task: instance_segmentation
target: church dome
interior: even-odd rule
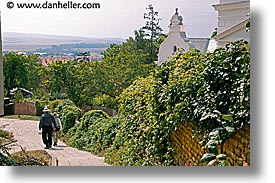
[[[176,10],[175,14],[171,16],[169,28],[170,28],[167,38],[161,43],[159,50],[158,57],[158,61],[161,62],[170,59],[168,58],[174,55],[177,54],[178,50],[179,50],[183,49],[186,53],[189,49],[194,48],[194,47],[193,43],[189,40],[184,29],[183,16],[180,16],[178,12],[178,8],[176,8]]]
[[[169,25],[179,25],[180,23],[180,19],[179,21],[178,15],[173,15],[170,21],[171,21],[171,24]]]
[[[183,25],[183,17],[178,14],[178,8],[176,8],[176,12],[175,13],[172,17],[170,21],[170,23],[171,21],[170,26],[173,25],[177,26],[180,25],[180,26]]]

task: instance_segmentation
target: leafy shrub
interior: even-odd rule
[[[117,108],[117,102],[115,98],[108,95],[102,94],[104,95],[100,95],[94,98],[93,101],[93,105],[98,106],[100,106],[115,109],[113,108]]]
[[[202,86],[198,95],[198,101],[200,101],[197,106],[197,110],[201,117],[198,124],[200,129],[205,129],[206,138],[203,142],[213,157],[223,157],[221,158],[216,158],[210,161],[208,165],[226,165],[226,156],[223,151],[223,145],[225,141],[235,134],[236,130],[242,128],[245,123],[250,123],[250,48],[248,43],[243,41],[239,41],[232,44],[227,44],[225,49],[216,50],[209,58],[206,63],[206,66],[204,70],[205,81]],[[220,147],[220,151],[216,150],[219,145]],[[203,157],[201,161],[204,161]]]
[[[15,143],[16,141],[14,140],[9,132],[3,130],[5,126],[0,126],[0,166],[14,166],[19,164],[14,160],[11,157],[8,151],[9,149],[9,147],[8,146]]]
[[[89,138],[89,142],[91,143],[87,144],[87,150],[95,154],[99,154],[100,155],[104,154],[107,149],[111,146],[115,138],[117,130],[119,123],[117,119],[116,118],[112,118],[104,119],[100,120],[96,123],[90,126],[86,134],[90,139]]]
[[[70,135],[68,140],[67,140],[69,145],[73,146],[79,149],[85,150],[87,146],[88,146],[90,142],[90,138],[94,138],[92,136],[88,136],[87,133],[88,130],[91,125],[96,124],[100,121],[105,118],[109,118],[107,114],[100,110],[93,110],[84,114],[83,117],[82,117],[79,125],[74,127],[70,132],[71,134],[74,130],[75,132],[71,137]]]
[[[82,111],[70,100],[66,99],[61,101],[58,100],[52,103],[52,105],[54,105],[58,104],[54,111],[55,112],[59,115],[62,122],[62,134],[64,135],[68,132],[70,128],[74,127],[75,123],[81,118],[82,114]]]
[[[153,96],[155,81],[152,77],[137,80],[120,95],[120,100],[121,104],[119,110],[120,111],[119,116],[121,123],[113,144],[108,151],[106,158],[106,162],[114,165],[133,166],[144,166],[149,165],[153,166],[170,165],[172,160],[171,156],[169,155],[170,143],[167,139],[169,135],[169,124],[165,122],[159,122],[156,117],[158,115],[154,109],[155,99]]]
[[[204,82],[198,94],[198,100],[199,102],[196,109],[199,115],[197,119],[199,119],[204,114],[211,113],[215,110],[219,111],[222,114],[232,115],[233,119],[234,126],[237,128],[241,128],[244,123],[249,123],[250,119],[250,51],[250,47],[245,41],[239,41],[233,44],[228,44],[225,49],[219,49],[210,55],[206,61],[206,66],[204,70]],[[200,125],[207,126],[214,122],[210,119],[201,122]],[[217,125],[220,126],[220,123]]]
[[[85,132],[89,130],[88,129],[91,125],[95,123],[99,120],[106,118],[110,118],[109,117],[104,111],[100,110],[92,110],[84,114],[83,118],[81,120],[78,130]]]
[[[142,165],[174,165],[172,154],[173,147],[170,137],[171,132],[175,130],[178,124],[185,121],[190,121],[196,123],[197,128],[195,133],[203,133],[206,137],[205,142],[213,151],[217,146],[213,147],[209,146],[208,140],[212,140],[210,133],[220,129],[223,134],[223,144],[233,133],[232,129],[236,129],[241,128],[244,123],[249,123],[249,110],[250,66],[249,45],[243,41],[228,44],[225,49],[219,49],[211,53],[201,53],[195,50],[191,50],[186,53],[180,53],[171,60],[164,63],[149,77],[136,80],[133,84],[123,91],[119,98],[120,105],[119,110],[119,116],[121,124],[113,144],[108,150],[106,161],[111,164],[116,165],[133,165],[137,166]],[[219,117],[213,119],[214,111],[219,111]],[[221,157],[216,153],[214,157]],[[226,119],[220,120],[221,116]],[[228,116],[231,116],[230,121]],[[221,156],[223,161],[224,156]]]
[[[36,112],[37,110],[36,114],[37,116],[41,116],[43,114],[43,110],[45,106],[48,106],[49,102],[48,100],[41,99],[37,99],[35,100]]]
[[[56,108],[55,107],[54,112],[56,112],[60,115],[58,116],[62,116],[63,111],[66,106],[75,106],[75,104],[70,100],[68,99],[64,99],[66,100],[62,100],[61,102],[58,102],[58,104]]]
[[[51,156],[49,155],[44,151],[38,150],[34,151],[30,151],[26,152],[26,151],[22,149],[22,151],[18,152],[15,153],[10,156],[19,164],[17,165],[24,166],[49,166],[51,162]]]
[[[62,119],[62,133],[65,134],[69,131],[68,130],[74,126],[77,120],[79,120],[81,118],[82,112],[78,107],[74,106],[67,105],[63,107],[62,112],[61,121]]]
[[[56,100],[50,101],[49,106],[50,111],[54,112],[55,110],[63,100],[57,99]]]
[[[91,152],[95,154],[104,154],[107,148],[112,144],[114,139],[116,135],[116,130],[119,124],[116,118],[111,118],[104,112],[100,110],[93,110],[84,114],[79,125],[75,126],[69,130],[68,134],[71,134],[65,136],[67,143],[71,146],[75,147],[79,149],[84,150]]]

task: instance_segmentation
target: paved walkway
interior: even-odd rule
[[[38,121],[21,120],[11,119],[0,118],[0,126],[7,124],[5,129],[13,133],[14,137],[17,141],[17,143],[21,145],[26,151],[39,150],[44,150],[44,145],[42,141],[41,135],[39,134],[38,125]],[[104,157],[98,157],[88,152],[82,151],[75,148],[69,147],[65,144],[63,142],[59,141],[57,146],[50,149],[46,150],[52,157],[54,166],[109,166],[104,163]],[[21,151],[21,148],[19,146],[15,146],[10,152],[12,153],[14,152]]]

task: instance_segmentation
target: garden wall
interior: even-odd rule
[[[193,133],[192,131],[195,127],[193,123],[183,123],[178,126],[177,130],[172,133],[171,136],[173,144],[173,148],[174,152],[173,155],[176,165],[183,166],[202,165],[199,161],[203,154],[207,152],[205,148],[199,143],[202,139],[202,136],[197,135],[192,139]],[[227,156],[227,158],[232,166],[245,166],[250,165],[250,125],[245,125],[242,129],[238,130],[235,136],[231,137],[228,141],[225,142],[224,147],[224,152]]]
[[[34,102],[23,102],[21,103],[14,103],[14,114],[17,115],[36,115],[36,107]]]

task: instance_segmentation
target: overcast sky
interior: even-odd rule
[[[89,2],[94,3],[100,3],[100,9],[80,9],[76,10],[68,9],[18,9],[15,3],[35,3],[39,2],[43,3],[47,0],[1,0],[0,4],[1,6],[2,30],[4,32],[11,32],[34,33],[61,35],[67,35],[91,37],[105,37],[126,38],[133,35],[133,31],[138,29],[144,25],[143,15],[149,4],[153,4],[155,10],[159,12],[159,16],[162,20],[160,25],[167,34],[170,17],[175,13],[175,8],[179,8],[179,13],[183,16],[186,27],[187,37],[209,37],[217,25],[217,14],[212,5],[217,4],[220,0],[71,0],[75,3],[85,3]],[[12,9],[7,8],[7,3],[12,1],[15,5]],[[50,3],[56,2],[59,0],[48,0]],[[67,0],[60,0],[60,2],[67,2]]]

